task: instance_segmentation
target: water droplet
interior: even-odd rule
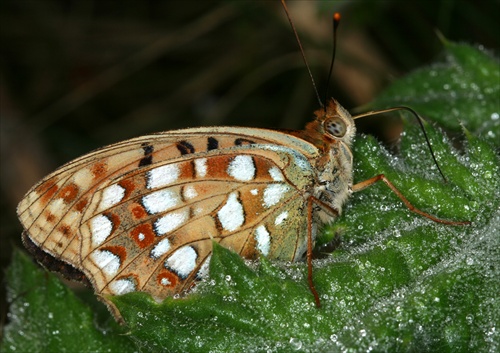
[[[292,348],[296,350],[300,350],[302,347],[302,343],[299,339],[291,337],[289,343],[291,344]]]
[[[474,320],[474,316],[472,314],[468,314],[466,317],[466,321],[470,324],[472,324],[473,320]]]

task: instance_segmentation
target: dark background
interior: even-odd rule
[[[17,203],[32,185],[59,165],[101,146],[148,133],[184,127],[207,125],[234,125],[301,129],[319,106],[309,77],[298,51],[296,42],[279,1],[139,1],[2,0],[0,4],[0,38],[1,42],[0,71],[1,161],[0,266],[3,272],[8,263],[13,245],[20,245],[21,227],[14,213]],[[330,92],[348,109],[366,104],[392,80],[435,59],[442,49],[436,29],[449,40],[480,44],[498,51],[500,38],[500,6],[497,0],[343,1],[292,1],[287,3],[301,37],[320,95],[324,95],[331,52],[331,16],[336,10],[342,13],[336,62]],[[389,140],[394,138],[392,125],[384,125],[381,120],[364,121],[362,129],[376,133]],[[5,310],[2,304],[1,322],[5,322]]]

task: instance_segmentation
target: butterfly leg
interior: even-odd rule
[[[307,233],[308,241],[307,254],[308,276],[308,281],[310,289],[314,297],[317,308],[321,307],[319,296],[315,288],[313,280],[313,267],[312,263],[313,251],[313,233],[312,229],[313,219],[313,203],[315,203],[320,207],[330,214],[335,217],[339,215],[339,211],[333,208],[315,197],[309,196],[307,200],[308,226]]]
[[[422,211],[411,204],[406,198],[394,185],[391,181],[386,178],[384,174],[379,174],[379,175],[353,185],[352,191],[355,192],[362,190],[372,185],[378,181],[382,180],[403,202],[407,208],[411,211],[429,219],[435,222],[444,224],[449,225],[467,225],[471,223],[467,221],[463,222],[450,221],[441,219]]]
[[[313,281],[313,277],[312,268],[313,270],[312,261],[313,250],[312,227],[312,222],[313,204],[314,198],[309,196],[307,203],[308,224],[307,233],[308,240],[307,249],[307,254],[308,276],[308,281],[310,289],[314,297],[317,309],[321,307],[319,296],[315,288]]]

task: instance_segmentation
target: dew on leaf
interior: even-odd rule
[[[291,337],[293,338],[290,338],[289,342],[293,349],[298,350],[300,350],[302,347],[302,343],[299,339],[295,338]]]

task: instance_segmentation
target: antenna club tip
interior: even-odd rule
[[[336,12],[335,14],[334,12],[333,19],[334,21],[338,23],[339,22],[340,22],[341,17],[340,13]]]

